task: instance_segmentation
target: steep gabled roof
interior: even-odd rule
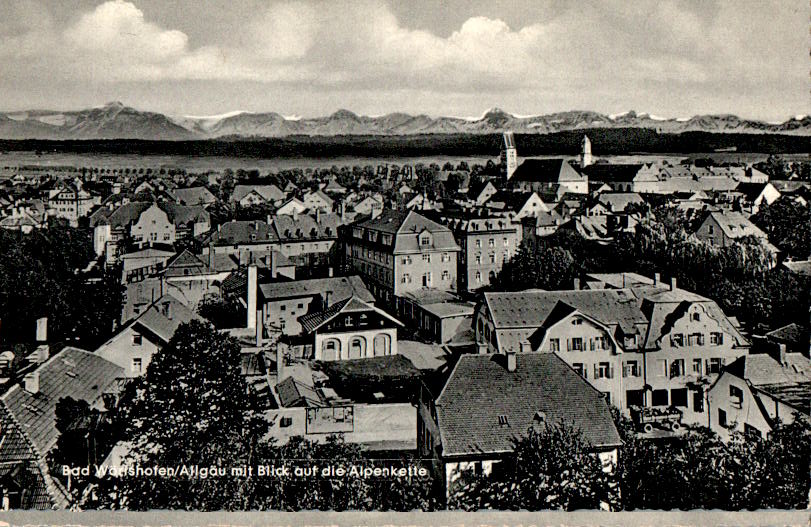
[[[132,322],[131,326],[144,329],[153,335],[159,338],[162,344],[167,343],[180,325],[194,320],[203,321],[202,317],[187,307],[184,303],[167,293],[160,298]]]
[[[732,238],[738,238],[746,236],[753,236],[761,238],[767,238],[767,235],[739,212],[723,211],[725,212],[711,212],[705,222],[712,218],[719,226],[727,237]]]
[[[605,183],[614,182],[631,183],[644,165],[640,164],[620,164],[598,163],[581,168],[581,172],[588,176],[590,181],[604,182]]]
[[[564,159],[560,158],[556,159],[526,159],[516,169],[510,181],[544,182],[551,183],[557,183],[575,181],[583,181],[586,179],[579,173]]]
[[[298,318],[305,333],[310,333],[317,330],[325,324],[342,314],[357,312],[373,312],[387,319],[396,325],[402,326],[402,323],[382,310],[368,303],[361,300],[353,295],[353,296],[334,304],[324,311],[306,314]]]
[[[516,356],[517,367],[513,373],[506,370],[504,355],[462,355],[436,402],[436,409],[443,457],[484,455],[513,452],[514,441],[525,435],[534,423],[538,413],[542,412],[547,423],[570,426],[581,431],[594,449],[616,448],[621,442],[605,398],[554,353],[521,353]]]
[[[339,302],[356,295],[360,300],[369,303],[374,303],[374,298],[360,278],[355,275],[345,277],[338,277],[268,283],[259,285],[259,291],[266,300],[284,299],[319,295],[323,298],[326,292],[330,293],[330,303]]]
[[[102,395],[112,387],[118,377],[122,377],[124,372],[123,368],[97,355],[77,348],[67,347],[46,361],[35,370],[39,376],[39,391],[35,394],[28,392],[19,384],[12,387],[0,399],[19,424],[21,429],[29,438],[40,456],[46,455],[58,440],[59,433],[55,425],[55,407],[60,398],[67,397],[87,401],[92,405],[100,400]]]

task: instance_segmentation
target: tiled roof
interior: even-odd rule
[[[766,187],[770,183],[757,183],[743,182],[738,184],[735,188],[735,192],[743,194],[746,199],[751,202],[755,201],[762,193]]]
[[[811,276],[811,260],[806,260],[804,261],[798,261],[784,262],[783,266],[793,273],[800,275],[807,276]]]
[[[324,298],[326,291],[330,292],[330,303],[339,302],[356,295],[363,302],[374,303],[374,298],[359,276],[352,276],[312,279],[260,284],[259,289],[262,295],[266,300],[283,299],[318,295]]]
[[[770,355],[765,353],[757,353],[743,356],[739,358],[724,369],[730,373],[748,381],[752,386],[790,405],[807,414],[811,413],[811,359],[797,353],[789,353],[785,355],[785,363],[781,364]]]
[[[325,406],[318,394],[312,386],[308,386],[298,381],[292,376],[283,380],[276,385],[275,389],[278,395],[282,407],[303,407]]]
[[[133,321],[132,325],[141,327],[156,336],[164,343],[168,342],[181,324],[190,322],[192,320],[203,320],[198,314],[187,307],[184,303],[167,293],[161,297],[137,318]]]
[[[238,263],[234,260],[234,256],[229,254],[216,254],[202,255],[198,256],[191,253],[188,249],[184,249],[181,253],[167,263],[163,273],[165,277],[176,277],[209,275],[216,273],[231,271],[238,267]]]
[[[564,159],[526,159],[517,167],[510,180],[511,181],[545,182],[554,183],[573,181],[581,181],[585,178],[580,174]]]
[[[792,323],[767,333],[766,336],[772,339],[797,344],[809,344],[809,333],[808,329],[795,323]]]
[[[325,213],[319,214],[317,219],[311,215],[307,214],[302,214],[294,216],[290,215],[278,215],[274,217],[272,226],[277,239],[283,242],[290,241],[313,239],[337,238],[337,231],[341,223],[340,215],[333,213]]]
[[[393,249],[394,254],[404,254],[417,252],[421,250],[418,238],[419,233],[426,231],[432,234],[432,243],[427,248],[433,251],[456,251],[460,250],[450,229],[412,210],[408,211],[401,211],[385,209],[378,217],[360,222],[357,226],[379,232],[394,234]]]
[[[170,191],[169,193],[173,196],[183,205],[207,205],[216,202],[216,198],[206,187],[192,187],[188,188],[177,188]]]
[[[95,354],[75,348],[67,347],[34,370],[39,373],[39,392],[35,394],[29,393],[20,385],[15,385],[1,397],[2,402],[20,425],[20,429],[28,436],[39,454],[43,456],[53,447],[60,434],[55,426],[55,406],[61,398],[68,397],[89,402],[91,405],[99,401],[102,396],[124,372],[122,368]]]
[[[604,193],[599,196],[599,202],[605,205],[613,212],[622,212],[631,204],[641,204],[645,202],[638,193],[615,193]]]
[[[767,239],[767,235],[739,212],[728,212],[712,212],[708,217],[707,221],[711,218],[715,220],[726,236],[732,239],[747,236],[754,236]]]
[[[268,185],[235,185],[232,195],[232,201],[241,201],[246,196],[252,192],[255,192],[265,200],[269,202],[281,200],[285,198],[285,193],[275,185],[272,184]]]
[[[542,412],[547,423],[570,426],[581,431],[588,442],[596,449],[617,447],[622,443],[612,419],[608,404],[602,395],[569,367],[562,359],[551,353],[531,353],[516,355],[517,369],[513,372],[506,371],[504,355],[462,355],[436,402],[436,407],[443,455],[448,457],[512,452],[515,441],[525,435],[534,422],[538,413]]]
[[[210,241],[216,245],[232,245],[258,243],[266,243],[273,242],[278,240],[274,229],[266,222],[261,220],[247,221],[241,221],[233,220],[221,225],[217,231],[212,233]]]
[[[307,314],[299,317],[299,321],[306,333],[310,333],[316,330],[324,324],[340,314],[354,312],[374,312],[396,324],[402,326],[402,323],[381,310],[370,304],[359,300],[355,295],[349,298],[336,303],[332,305],[327,309],[323,311]]]
[[[617,164],[600,163],[587,166],[580,170],[589,177],[589,181],[606,182],[632,182],[643,165],[641,164]]]

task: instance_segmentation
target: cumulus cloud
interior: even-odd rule
[[[709,87],[773,84],[780,78],[806,76],[807,47],[781,33],[779,38],[755,38],[769,27],[773,33],[795,26],[797,14],[779,0],[752,1],[747,3],[682,0],[630,3],[625,0],[588,0],[557,7],[540,21],[528,20],[518,28],[495,16],[472,15],[445,36],[409,26],[397,17],[383,0],[359,0],[348,2],[277,1],[251,15],[239,32],[239,38],[221,38],[194,44],[185,32],[149,19],[134,0],[109,0],[73,18],[64,29],[57,29],[37,0],[20,0],[11,18],[14,22],[0,28],[0,74],[89,82],[192,80],[221,81],[252,81],[267,84],[299,85],[308,89],[437,93],[516,92],[546,94],[578,90],[595,94],[626,92],[636,87],[704,85]]]

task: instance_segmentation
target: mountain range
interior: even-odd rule
[[[217,116],[174,116],[134,109],[119,102],[113,102],[100,107],[76,111],[32,110],[0,113],[0,139],[114,139],[187,140],[221,138],[257,137],[360,135],[469,134],[488,134],[506,131],[540,134],[571,130],[602,128],[638,128],[655,129],[662,133],[678,133],[692,131],[723,133],[772,133],[798,135],[811,135],[811,116],[800,115],[781,123],[770,123],[740,118],[734,115],[700,115],[688,118],[662,118],[645,113],[628,112],[621,114],[610,115],[589,111],[571,111],[535,116],[516,116],[497,108],[490,109],[478,118],[440,117],[394,113],[374,117],[359,115],[347,110],[340,110],[326,117],[307,118],[285,117],[278,113],[233,112]]]

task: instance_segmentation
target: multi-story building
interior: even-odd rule
[[[481,475],[490,475],[509,468],[509,460],[513,454],[516,440],[533,428],[551,424],[568,426],[582,431],[586,440],[607,471],[613,470],[618,458],[618,449],[622,442],[611,416],[609,406],[601,394],[580,377],[560,358],[552,354],[510,353],[496,358],[470,354],[462,355],[443,388],[432,391],[427,385],[423,387],[418,405],[417,424],[417,449],[419,457],[431,460],[435,476],[447,492],[454,481],[466,472]]]
[[[811,416],[811,360],[798,353],[787,353],[784,345],[775,345],[766,352],[741,357],[725,368],[723,372],[708,391],[708,419],[705,424],[727,441],[734,432],[755,435],[765,439],[778,423],[792,423],[798,415]]]
[[[457,287],[457,254],[460,250],[450,229],[414,211],[398,211],[386,210],[379,217],[347,226],[344,238],[346,265],[350,272],[360,274],[364,279],[377,299],[390,306],[396,305],[396,297],[406,292],[427,288],[455,291]]]
[[[444,216],[440,220],[448,225],[461,249],[458,254],[457,263],[458,291],[475,290],[490,284],[502,269],[503,265],[515,255],[521,243],[522,229],[520,223],[513,222],[510,218],[495,216],[472,218]]]
[[[626,410],[631,406],[676,406],[683,411],[686,422],[706,422],[705,387],[716,378],[724,365],[747,353],[749,344],[734,324],[714,301],[676,287],[675,281],[668,286],[657,281],[629,280],[629,285],[616,288],[604,281],[600,289],[553,291],[534,290],[512,293],[486,293],[474,316],[474,332],[481,353],[504,353],[509,351],[555,352],[621,409]]]
[[[79,219],[88,215],[94,206],[100,204],[101,200],[100,196],[92,194],[83,188],[81,181],[78,179],[73,182],[64,182],[49,192],[47,200],[48,213],[58,218],[63,218],[68,220],[71,225],[76,226]]]

